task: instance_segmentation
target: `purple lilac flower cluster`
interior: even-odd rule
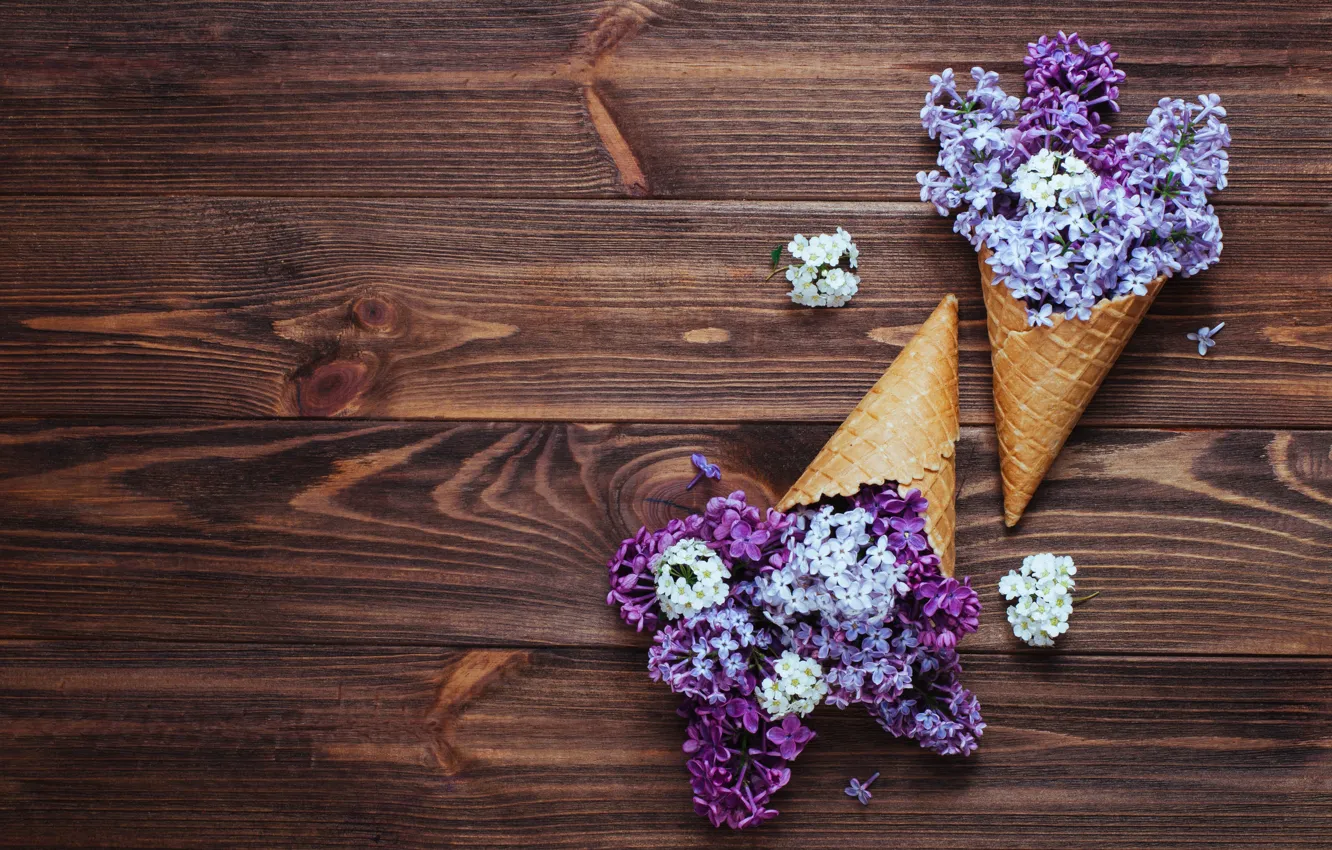
[[[850,500],[835,500],[819,509],[843,516],[859,516],[870,525],[875,543],[865,544],[869,553],[885,545],[893,561],[878,568],[898,577],[897,593],[886,616],[829,617],[826,608],[818,619],[801,616],[798,604],[769,604],[769,617],[792,624],[788,640],[799,654],[820,660],[830,689],[825,701],[842,709],[860,703],[893,735],[910,738],[941,754],[970,755],[984,729],[975,698],[958,684],[957,642],[979,626],[980,600],[966,578],[961,582],[942,575],[923,529],[927,502],[916,489],[899,496],[896,486],[864,488]],[[815,590],[832,585],[841,590],[849,584],[845,571],[837,571],[838,562],[845,562],[843,537],[827,541],[819,548],[828,550],[806,567],[798,553],[807,527],[796,515],[785,535],[795,554],[784,567],[772,569],[759,583],[771,582],[771,574],[799,572],[792,584]],[[949,699],[936,697],[948,689]]]
[[[939,142],[938,169],[918,174],[922,199],[933,203],[941,215],[956,214],[954,229],[979,249],[989,246],[995,282],[1002,282],[1027,305],[1029,325],[1049,325],[1051,312],[1059,308],[1067,318],[1088,319],[1092,305],[1105,298],[1144,293],[1153,278],[1178,272],[1187,277],[1215,264],[1222,250],[1221,227],[1207,196],[1226,187],[1230,137],[1218,94],[1203,95],[1193,104],[1177,99],[1162,99],[1140,132],[1110,137],[1109,118],[1119,111],[1117,96],[1126,74],[1114,66],[1118,56],[1106,41],[1093,45],[1062,32],[1029,45],[1025,63],[1026,97],[1020,101],[1000,89],[997,74],[973,67],[971,88],[962,93],[951,69],[934,76],[921,115],[923,127]]]
[[[737,829],[759,824],[779,814],[767,805],[774,793],[790,781],[790,764],[815,735],[793,714],[778,722],[765,718],[751,700],[736,698],[724,704],[710,704],[686,699],[678,711],[689,721],[684,751],[691,756],[687,764],[697,814],[708,818],[713,827],[725,825]]]
[[[880,725],[895,736],[910,738],[919,742],[922,747],[943,755],[969,755],[977,746],[977,741],[985,727],[980,714],[979,702],[971,692],[960,685],[958,678],[961,670],[956,651],[945,650],[932,653],[921,653],[916,660],[911,685],[903,690],[896,700],[879,702],[872,709]]]
[[[971,754],[984,727],[975,698],[958,684],[957,639],[977,628],[979,604],[970,584],[943,577],[923,529],[926,500],[915,489],[903,495],[890,485],[862,489],[856,496],[788,514],[749,506],[742,491],[710,500],[704,510],[653,533],[643,529],[622,544],[609,563],[610,603],[628,625],[655,633],[649,653],[649,675],[683,697],[680,714],[689,721],[685,746],[696,811],[716,826],[749,827],[777,815],[770,798],[791,779],[790,764],[815,735],[800,719],[818,700],[842,708],[858,702],[887,730],[942,754]],[[688,600],[692,580],[708,572],[708,591],[715,590],[715,567],[726,570],[725,596],[690,615],[678,615],[660,591]],[[842,534],[812,545],[821,522],[845,530]],[[774,586],[793,590],[806,604],[786,604]],[[693,558],[697,569],[681,568],[681,558]],[[663,579],[668,564],[677,573]]]
[[[661,610],[657,603],[657,584],[652,564],[673,545],[685,539],[701,540],[719,555],[733,577],[738,579],[732,589],[732,595],[742,596],[752,585],[752,580],[764,565],[780,566],[786,554],[780,538],[790,519],[771,508],[764,515],[746,502],[744,491],[736,491],[728,496],[710,499],[704,513],[671,520],[665,528],[654,532],[642,527],[633,538],[625,540],[609,563],[610,587],[606,604],[619,607],[623,621],[639,630],[655,631],[661,623]]]

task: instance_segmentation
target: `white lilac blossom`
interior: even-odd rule
[[[1073,607],[1071,592],[1075,586],[1076,568],[1072,558],[1045,553],[1026,557],[1019,571],[1011,571],[999,581],[999,591],[1006,599],[1017,602],[1008,608],[1008,620],[1016,636],[1031,646],[1048,647],[1053,645],[1054,639],[1068,630],[1068,619]]]
[[[1200,328],[1195,332],[1191,332],[1186,335],[1189,340],[1197,342],[1199,355],[1204,356],[1211,347],[1215,346],[1216,342],[1214,335],[1224,328],[1225,323],[1221,322],[1211,329],[1205,326]]]
[[[692,616],[725,601],[729,593],[729,587],[725,582],[732,574],[718,554],[699,539],[683,539],[669,547],[652,561],[651,567],[656,577],[657,602],[668,619]]]
[[[954,228],[978,250],[988,245],[996,285],[1002,283],[1029,309],[1029,325],[1050,325],[1052,311],[1062,311],[1065,318],[1086,320],[1099,300],[1146,293],[1148,284],[1161,275],[1193,276],[1218,261],[1222,248],[1221,227],[1208,195],[1226,188],[1230,137],[1219,95],[1203,95],[1194,103],[1162,98],[1142,131],[1110,138],[1108,120],[1117,110],[1118,85],[1125,78],[1108,43],[1090,45],[1076,35],[1060,35],[1028,45],[1025,100],[1005,94],[995,73],[972,68],[972,87],[962,92],[951,68],[933,76],[921,115],[922,125],[940,144],[936,170],[918,173],[922,200],[931,202],[941,215],[955,214]]]
[[[857,268],[859,252],[849,233],[839,226],[834,234],[821,234],[811,239],[799,234],[785,247],[796,262],[786,267],[786,278],[792,284],[791,299],[795,303],[813,307],[839,307],[845,305],[857,292],[860,279],[850,271]]]
[[[784,567],[761,576],[755,583],[755,599],[774,622],[787,627],[806,615],[816,614],[834,625],[861,623],[878,626],[893,612],[898,594],[907,592],[906,565],[897,563],[898,554],[890,544],[884,527],[874,532],[875,515],[859,507],[840,513],[831,504],[815,509],[797,509],[783,539],[791,552]],[[918,538],[924,540],[919,528],[915,529]]]
[[[757,694],[759,706],[774,720],[782,718],[789,714],[803,716],[813,711],[828,693],[828,686],[824,679],[823,671],[817,660],[804,658],[795,652],[787,650],[773,664],[772,675],[761,680]]]
[[[1086,162],[1071,153],[1060,153],[1043,148],[1015,170],[1010,189],[1018,194],[1030,212],[1041,211],[1057,208],[1076,218],[1085,218],[1085,204],[1095,199],[1095,188],[1099,180]]]

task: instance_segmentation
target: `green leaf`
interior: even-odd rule
[[[782,252],[782,246],[778,246],[771,251],[771,266],[775,269],[779,264]]]

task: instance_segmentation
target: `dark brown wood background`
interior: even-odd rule
[[[1320,2],[975,2],[371,0],[9,0],[0,9],[0,845],[20,847],[1112,847],[1332,847],[1332,7]],[[946,291],[963,300],[959,566],[982,590],[984,627],[965,644],[967,673],[991,724],[974,759],[945,761],[888,738],[863,717],[822,710],[776,821],[751,834],[716,833],[692,814],[672,695],[644,675],[645,642],[604,607],[604,560],[620,538],[718,490],[684,491],[691,451],[704,451],[759,502],[777,497]],[[916,119],[928,75],[945,65],[994,67],[1015,90],[1025,42],[1060,27],[1115,41],[1128,74],[1121,127],[1139,125],[1158,97],[1221,93],[1234,135],[1232,185],[1218,200],[1227,244],[1219,267],[1167,287],[1014,533],[1001,526],[982,309],[971,249],[917,199],[914,177],[935,155]],[[1083,590],[1100,592],[1052,654],[1021,649],[1006,628],[996,578],[1038,550],[1072,554]],[[772,245],[842,224],[863,247],[863,293],[843,311],[793,309],[780,282],[762,283]],[[883,772],[867,809],[841,794],[847,778]],[[1225,320],[1215,351],[1200,359],[1184,333]]]

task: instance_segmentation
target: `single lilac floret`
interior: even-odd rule
[[[1216,342],[1214,335],[1224,328],[1225,322],[1220,322],[1214,328],[1201,327],[1195,332],[1191,332],[1186,335],[1189,340],[1197,342],[1199,355],[1204,356],[1211,347],[1215,346]]]
[[[856,798],[862,806],[867,805],[872,796],[869,788],[880,776],[880,772],[875,772],[863,783],[856,778],[851,778],[847,788],[843,790],[847,795]]]
[[[688,485],[686,486],[686,490],[690,490],[705,478],[719,481],[721,478],[721,472],[719,466],[708,462],[707,458],[702,453],[695,453],[691,455],[691,461],[698,472]]]

